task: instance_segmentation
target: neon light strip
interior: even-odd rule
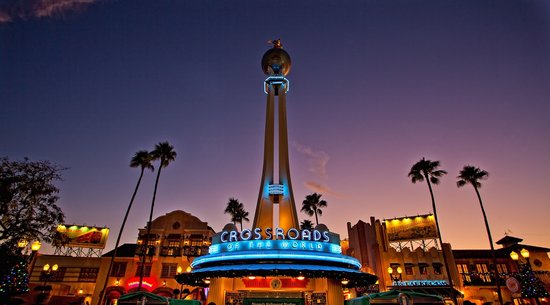
[[[282,253],[279,251],[263,251],[265,252],[253,253],[244,253],[240,252],[234,253],[228,253],[208,255],[195,258],[191,265],[194,268],[199,265],[211,262],[231,261],[250,260],[281,260],[288,259],[305,260],[318,261],[333,262],[353,265],[358,268],[361,268],[361,263],[355,258],[344,256],[337,256],[326,253]]]
[[[207,272],[227,271],[238,270],[247,270],[251,271],[262,270],[305,270],[328,271],[333,271],[350,273],[357,274],[361,273],[360,271],[348,268],[317,265],[293,264],[250,264],[246,265],[228,265],[207,267],[193,270],[192,272],[196,274]]]
[[[135,282],[131,282],[126,285],[130,288],[131,288],[139,286],[139,281],[133,281]],[[142,286],[146,286],[147,287],[152,288],[153,284],[149,283],[145,281],[143,281],[142,284]]]
[[[284,185],[274,184],[268,186],[269,190],[269,194],[272,195],[280,195],[284,194]]]
[[[269,84],[282,85],[284,85],[285,91],[286,92],[288,92],[289,91],[290,83],[288,79],[287,79],[283,76],[269,76],[264,82],[264,93],[268,94],[267,89]]]
[[[234,252],[268,250],[299,251],[322,252],[337,254],[342,254],[341,246],[337,244],[332,244],[327,242],[292,239],[286,239],[284,240],[254,240],[230,242],[212,245],[209,249],[209,254],[215,254],[223,252]]]

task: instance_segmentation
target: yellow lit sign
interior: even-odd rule
[[[62,234],[63,238],[68,241],[67,246],[72,247],[93,248],[97,248],[104,249],[108,236],[109,232],[109,228],[103,228],[83,226],[73,225],[69,226],[65,225],[60,225],[57,227],[57,231]]]
[[[414,217],[408,217],[396,218],[385,221],[387,237],[390,242],[413,240],[428,239],[437,238],[438,235],[433,215],[421,215]]]

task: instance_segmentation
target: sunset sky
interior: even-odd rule
[[[472,187],[456,188],[456,176],[463,165],[474,164],[491,173],[481,190],[495,241],[506,233],[524,239],[524,243],[550,247],[550,1],[499,0],[243,1],[73,0],[54,7],[55,1],[0,0],[0,155],[15,160],[50,160],[65,167],[59,202],[68,223],[111,227],[108,249],[112,248],[140,170],[127,166],[135,151],[153,148],[157,142],[170,141],[178,154],[176,161],[162,171],[154,216],[158,217],[179,208],[208,222],[217,232],[231,219],[223,211],[229,197],[237,197],[251,214],[251,226],[261,178],[265,105],[260,57],[270,47],[266,40],[280,38],[293,61],[287,105],[292,183],[299,210],[305,195],[319,191],[329,203],[320,220],[343,237],[347,237],[346,223],[421,214],[432,212],[427,184],[412,184],[406,173],[420,157],[440,161],[449,174],[434,188],[443,238],[456,249],[489,247],[478,202]],[[147,172],[122,238],[124,242],[135,242],[138,228],[146,224],[155,175]]]

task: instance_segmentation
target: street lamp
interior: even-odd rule
[[[40,241],[36,240],[31,245],[31,251],[32,249],[31,255],[29,259],[30,261],[28,269],[29,277],[31,276],[33,271],[34,271],[34,266],[36,261],[36,257],[39,249],[41,248],[41,244]]]
[[[17,245],[19,249],[20,248],[22,250],[27,246],[28,242],[27,240],[23,239],[19,241]]]
[[[37,240],[35,241],[31,244],[31,249],[33,252],[37,252],[41,247],[41,245],[40,241]]]
[[[517,252],[513,251],[510,253],[510,257],[513,258],[511,259],[517,262],[519,258],[519,256]]]
[[[390,265],[387,270],[392,280],[392,282],[396,282],[399,283],[402,279],[402,271],[401,267],[398,266],[395,271],[397,272],[395,273],[394,274],[394,270]]]
[[[57,271],[58,269],[58,265],[56,264],[50,267],[49,263],[43,266],[44,275],[43,273],[44,280],[44,284],[42,289],[42,293],[45,293],[47,281],[53,276],[53,272]]]
[[[179,299],[182,299],[183,289],[183,283],[180,284],[179,295]],[[178,265],[177,270],[177,274],[179,274],[183,273],[183,269],[182,267]],[[187,272],[189,272],[188,270]],[[189,270],[189,267],[188,268]]]
[[[526,259],[529,264],[529,259],[530,255],[529,251],[527,249],[523,248],[520,252],[521,256]]]

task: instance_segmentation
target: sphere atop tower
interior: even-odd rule
[[[264,73],[271,76],[276,75],[286,76],[289,72],[291,67],[291,59],[289,55],[286,51],[282,49],[282,45],[280,39],[269,42],[273,44],[273,48],[270,49],[263,55],[261,64]]]

